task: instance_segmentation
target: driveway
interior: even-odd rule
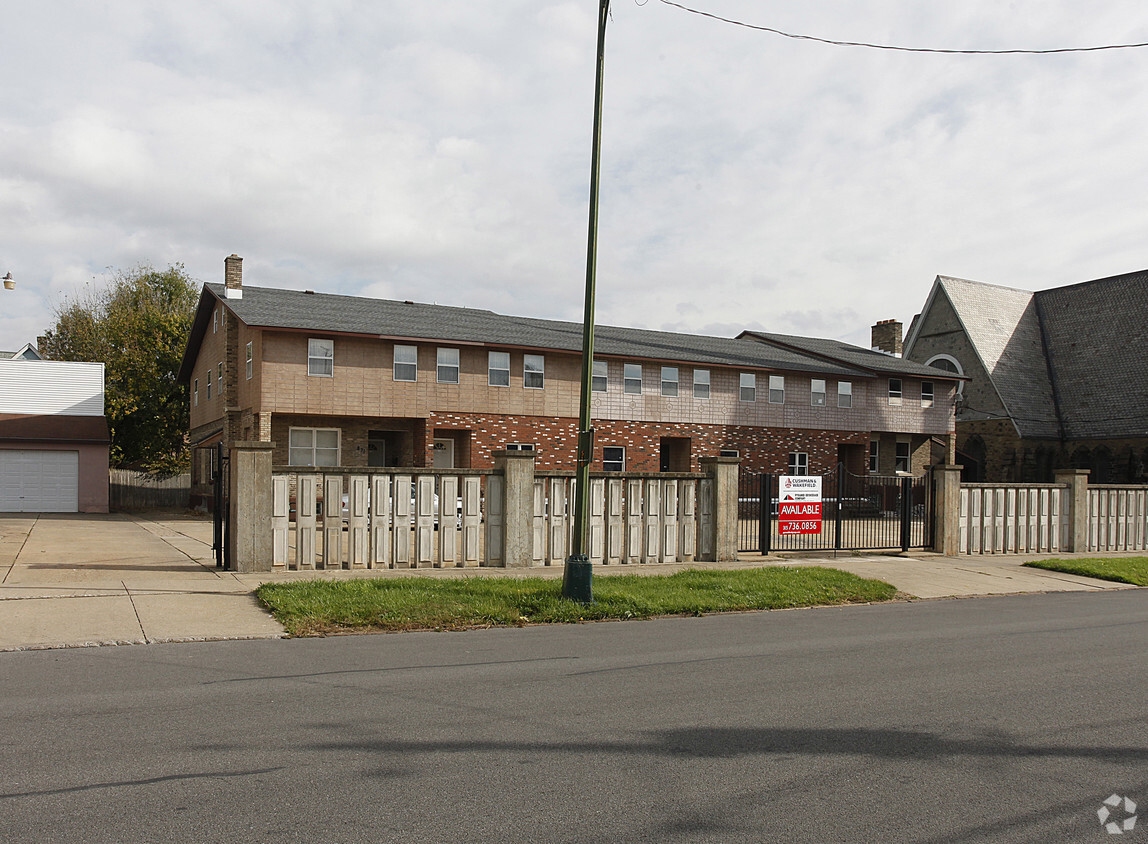
[[[144,518],[128,515],[0,514],[0,650],[103,644],[274,637],[284,632],[251,594],[253,585],[215,568],[211,552],[211,522],[191,519]]]

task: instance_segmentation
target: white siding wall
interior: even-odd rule
[[[0,413],[84,416],[104,416],[104,363],[22,360],[0,360]]]

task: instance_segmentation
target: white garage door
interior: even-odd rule
[[[78,512],[78,451],[0,450],[0,512]]]

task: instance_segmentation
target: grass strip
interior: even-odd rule
[[[830,568],[772,567],[737,571],[688,570],[669,575],[611,575],[594,579],[594,602],[587,606],[562,599],[560,580],[537,578],[470,577],[463,579],[412,577],[304,581],[262,584],[255,593],[292,636],[307,636],[347,632],[473,629],[483,627],[657,617],[882,601],[895,597],[895,587]]]
[[[1064,559],[1058,558],[1025,562],[1024,566],[1132,584],[1139,586],[1148,586],[1148,557],[1119,557]]]

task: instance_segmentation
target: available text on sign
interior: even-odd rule
[[[779,535],[820,534],[822,526],[822,476],[800,476],[780,475],[779,480]]]

